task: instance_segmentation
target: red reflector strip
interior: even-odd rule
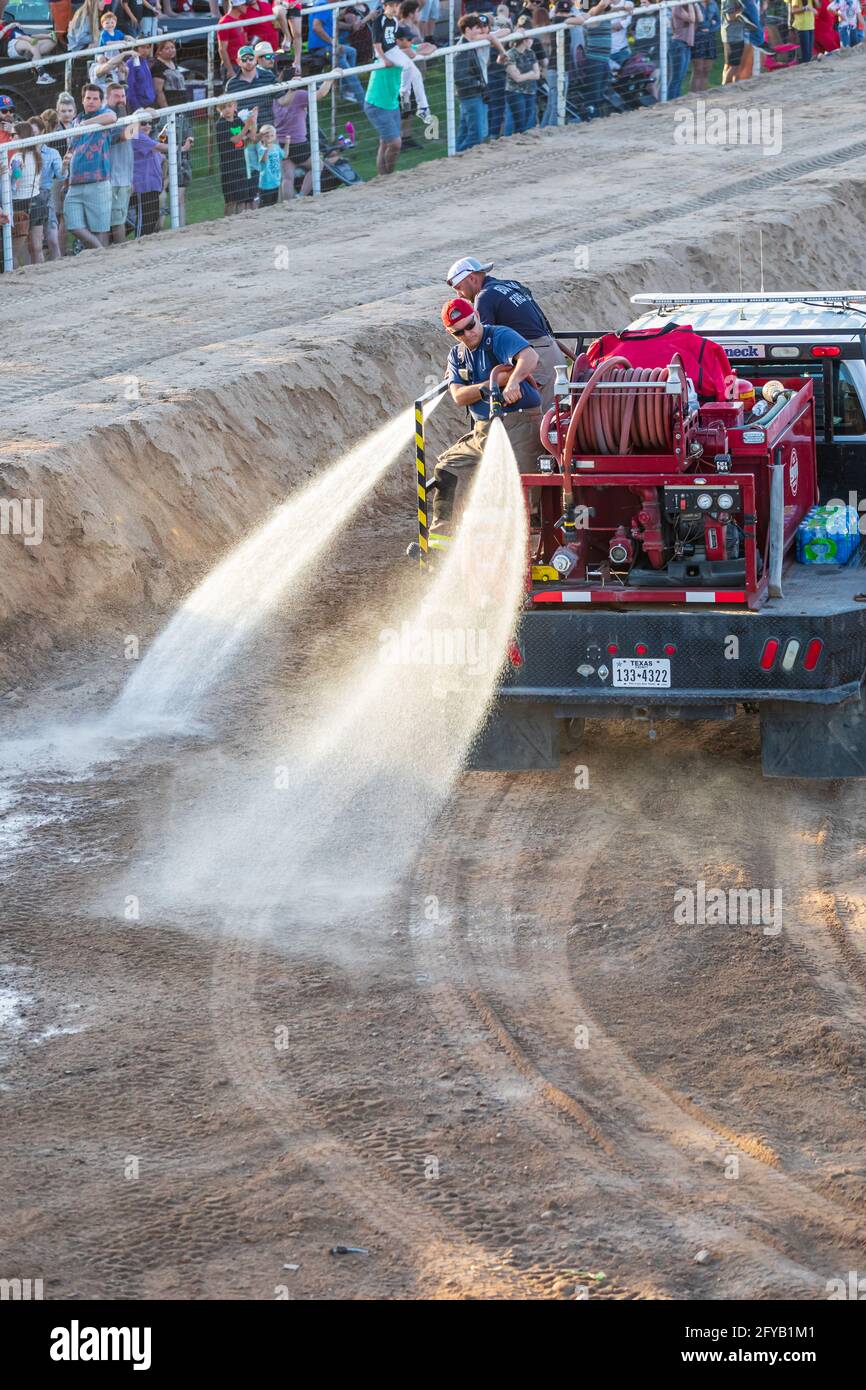
[[[820,345],[812,348],[811,355],[816,358],[825,357],[837,357],[841,355],[841,348],[836,345]]]
[[[746,602],[746,593],[742,591],[706,591],[644,590],[624,588],[620,589],[602,589],[591,591],[543,591],[532,595],[533,603],[599,603],[603,604],[620,603],[635,604],[640,602],[674,604],[690,603],[713,604],[737,604]]]
[[[816,667],[821,655],[824,645],[821,639],[816,638],[809,641],[803,661],[804,668],[808,671],[813,671]]]
[[[780,644],[777,639],[769,638],[765,644],[763,652],[760,661],[760,665],[763,670],[771,670],[775,662],[779,650]]]

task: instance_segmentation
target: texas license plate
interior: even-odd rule
[[[671,683],[670,659],[630,658],[613,659],[613,685],[617,687],[640,688],[669,688]]]

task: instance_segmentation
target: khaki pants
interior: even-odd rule
[[[437,486],[432,495],[432,515],[430,525],[430,534],[450,532],[452,521],[459,520],[474,476],[474,470],[480,460],[490,429],[490,420],[475,421],[473,429],[440,455],[434,473]],[[503,421],[521,473],[537,472],[537,461],[543,450],[539,435],[542,411],[536,409],[506,412]]]
[[[538,364],[532,374],[537,383],[541,396],[541,409],[544,413],[552,406],[554,398],[555,367],[567,360],[562,351],[551,337],[546,337],[529,341],[538,356]]]

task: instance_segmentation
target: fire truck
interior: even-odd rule
[[[861,533],[866,527],[866,292],[635,295],[644,314],[619,334],[556,331],[558,340],[574,342],[575,361],[558,368],[554,406],[543,418],[538,471],[522,477],[531,519],[525,599],[493,711],[472,755],[474,768],[516,770],[558,767],[563,747],[574,748],[587,718],[643,720],[651,736],[662,720],[727,720],[743,709],[760,716],[762,768],[765,776],[819,778],[866,776],[866,573]],[[848,529],[847,547],[802,543],[817,506],[827,503]]]

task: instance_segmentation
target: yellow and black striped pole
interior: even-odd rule
[[[417,399],[414,403],[415,425],[415,452],[417,476],[418,510],[418,523],[419,565],[423,569],[428,562],[429,533],[426,469],[423,402]]]

